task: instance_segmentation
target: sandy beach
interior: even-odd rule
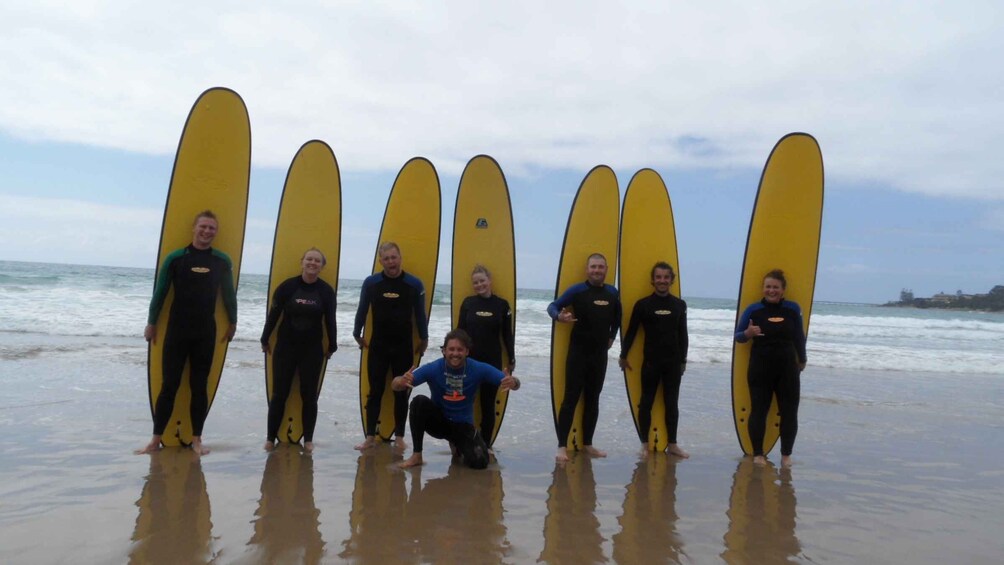
[[[263,453],[265,407],[262,359],[251,341],[233,344],[204,436],[212,453],[200,460],[187,450],[172,449],[150,456],[132,455],[149,437],[150,419],[146,387],[146,348],[141,339],[70,337],[8,332],[0,349],[0,424],[0,563],[422,563],[585,563],[590,562],[777,563],[992,563],[1004,554],[999,528],[1004,505],[1002,460],[1004,399],[999,375],[910,374],[809,368],[803,375],[800,430],[792,469],[756,468],[740,455],[731,418],[728,367],[723,364],[690,364],[681,390],[680,443],[693,456],[685,462],[659,454],[641,462],[620,373],[610,363],[595,445],[610,452],[605,460],[576,456],[566,467],[555,467],[546,358],[522,358],[517,373],[526,383],[512,398],[496,447],[499,462],[480,472],[451,465],[447,445],[428,439],[425,467],[405,472],[393,467],[400,456],[384,445],[361,456],[351,447],[361,436],[358,403],[357,350],[342,348],[330,363],[321,400],[315,453],[309,457],[290,447]]]

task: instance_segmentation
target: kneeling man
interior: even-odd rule
[[[400,391],[425,383],[429,385],[432,398],[421,395],[415,396],[410,405],[410,425],[414,449],[412,456],[400,464],[404,468],[423,465],[423,438],[426,433],[436,438],[448,440],[454,453],[460,455],[469,468],[484,469],[489,463],[488,446],[474,425],[474,398],[482,382],[487,382],[506,390],[517,390],[521,387],[519,379],[488,364],[467,358],[472,344],[470,336],[462,330],[453,330],[446,335],[443,348],[443,358],[432,362],[394,378],[391,384],[393,390]]]

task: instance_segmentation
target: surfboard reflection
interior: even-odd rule
[[[254,533],[248,543],[261,563],[319,563],[324,555],[324,543],[319,528],[320,513],[315,504],[313,486],[313,458],[300,453],[298,446],[279,445],[267,458],[260,489],[261,494],[254,524]]]
[[[150,455],[150,470],[140,498],[136,503],[139,512],[132,538],[133,544],[129,556],[132,564],[179,563],[209,563],[213,557],[211,546],[211,532],[212,528],[210,504],[200,458],[187,449],[165,449]]]
[[[555,465],[552,484],[548,489],[547,510],[543,528],[544,546],[538,562],[575,564],[605,562],[607,558],[603,555],[602,544],[605,540],[599,532],[600,523],[595,514],[597,504],[596,485],[589,456],[574,456],[565,466]]]
[[[436,563],[500,563],[510,555],[510,546],[506,537],[507,531],[503,521],[503,490],[501,472],[494,466],[481,470],[471,469],[456,463],[449,466],[447,475],[426,481],[423,486],[419,480],[414,484],[405,510],[406,520],[404,533],[417,543],[417,556],[421,562]]]
[[[627,485],[622,516],[618,518],[622,531],[612,537],[614,561],[618,563],[681,563],[681,556],[686,556],[683,547],[683,542],[676,531],[678,516],[675,509],[677,480],[676,476],[677,460],[663,453],[653,453],[637,463],[631,482]]]
[[[789,562],[789,558],[801,555],[801,548],[795,532],[796,524],[796,499],[790,469],[781,469],[778,473],[772,465],[761,467],[754,465],[751,458],[744,458],[736,469],[730,500],[728,532],[724,536],[725,549],[720,555],[725,562],[733,564]]]
[[[391,469],[394,463],[393,452],[384,446],[379,446],[359,457],[352,499],[352,507],[349,514],[350,538],[342,542],[343,550],[338,557],[355,562],[380,564],[393,563],[410,563],[415,561],[413,543],[402,535],[405,529],[404,507],[407,501],[406,479],[411,474]]]

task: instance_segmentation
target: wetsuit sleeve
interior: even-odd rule
[[[751,305],[744,311],[737,324],[734,334],[735,341],[739,343],[745,343],[749,340],[744,333],[746,328],[749,326],[751,316],[755,305]]]
[[[291,285],[288,280],[280,284],[273,293],[272,301],[272,305],[267,315],[260,339],[261,344],[268,343],[270,337],[292,293]]]
[[[570,305],[573,297],[580,289],[580,285],[576,284],[569,288],[559,297],[547,306],[547,313],[553,320],[557,320],[558,316],[562,310]]]
[[[227,267],[222,275],[221,286],[222,300],[230,322],[232,325],[237,323],[238,308],[235,288],[234,284],[233,269],[232,263],[229,257],[222,253],[217,254],[223,259]]]
[[[416,277],[412,277],[417,291],[414,300],[413,307],[414,315],[418,333],[420,339],[424,340],[428,340],[428,322],[425,309],[425,290],[422,282]]]
[[[503,325],[501,329],[503,343],[509,356],[510,364],[515,360],[514,343],[513,314],[509,304],[506,300],[501,299],[504,311],[503,320]]]
[[[337,351],[336,310],[337,297],[333,288],[325,282],[323,289],[324,317],[329,342],[328,353],[332,354]]]
[[[686,303],[681,300],[682,312],[677,330],[678,342],[678,350],[680,353],[682,362],[686,363],[689,349],[689,339],[687,319],[687,312]]]
[[[369,295],[368,290],[372,283],[369,277],[363,283],[361,288],[359,302],[354,322],[353,333],[353,337],[358,338],[362,337],[362,331],[365,324],[367,313],[370,305],[369,300]]]
[[[806,342],[806,337],[804,332],[804,328],[802,312],[800,306],[792,301],[791,306],[797,314],[797,322],[795,330],[794,342],[800,363],[807,363]]]
[[[159,271],[150,305],[147,322],[152,325],[156,324],[168,292],[171,282],[173,274],[175,260],[184,253],[184,249],[180,249],[169,254],[165,259]]]
[[[468,327],[467,319],[469,307],[469,297],[464,299],[460,307],[458,318],[457,329],[463,330],[470,335],[470,331]]]
[[[614,287],[609,287],[614,297],[614,316],[611,323],[609,338],[611,341],[615,339],[618,333],[622,319],[622,305],[620,300],[619,293]]]
[[[619,358],[626,359],[631,348],[641,322],[641,307],[642,301],[638,300],[634,305],[626,332],[622,334],[621,345],[621,352]]]

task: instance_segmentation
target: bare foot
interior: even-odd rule
[[[408,446],[403,436],[397,436],[394,441],[394,447],[402,451],[407,450]]]
[[[756,465],[760,466],[764,466],[767,464],[767,460],[765,456],[761,455],[756,455],[753,459],[753,463]]]
[[[566,447],[559,447],[556,454],[555,458],[556,462],[561,463],[567,463],[569,460]]]
[[[312,453],[314,449],[313,441],[309,441],[304,443],[304,451],[307,453]]]
[[[790,468],[792,464],[791,456],[789,455],[783,455],[781,458],[781,464],[782,468]]]
[[[423,458],[421,452],[415,452],[411,457],[404,461],[399,464],[399,468],[408,468],[413,467],[420,466],[424,464]]]
[[[376,440],[375,436],[366,436],[365,440],[361,443],[354,446],[354,449],[361,451],[363,451],[373,447],[376,445]]]
[[[153,453],[160,450],[161,446],[161,436],[155,434],[147,445],[140,449],[133,451],[136,455]]]
[[[591,445],[583,446],[583,451],[587,454],[593,457],[602,458],[607,456],[606,452],[597,449]]]
[[[210,453],[210,449],[204,446],[201,439],[201,436],[193,436],[191,446],[192,450],[199,456],[206,455]]]
[[[642,443],[639,452],[640,459],[644,460],[648,458],[650,451],[649,445],[646,443]]]
[[[263,446],[264,451],[269,452],[273,451],[275,445],[274,441],[268,440],[266,440]]]
[[[670,454],[684,459],[689,458],[689,454],[685,451],[681,449],[678,445],[674,443],[675,444],[669,444],[666,451]]]

